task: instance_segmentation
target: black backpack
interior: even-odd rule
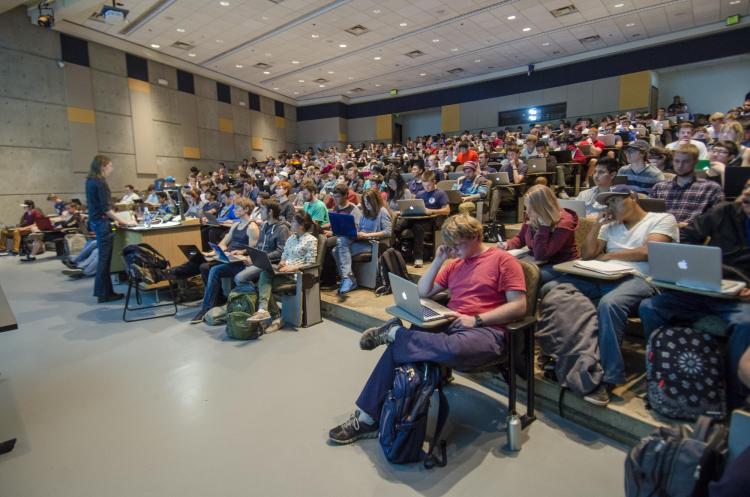
[[[724,372],[724,360],[719,344],[712,335],[681,326],[665,326],[654,331],[649,337],[646,353],[646,371],[648,402],[650,408],[670,418],[694,420],[703,414],[722,419],[726,414],[726,400]]]
[[[153,284],[164,280],[171,279],[169,268],[170,266],[169,261],[150,245],[145,243],[127,245],[123,248],[122,255],[125,261],[126,271],[128,277],[130,281],[149,284]]]
[[[706,416],[701,416],[693,426],[685,425],[662,427],[643,439],[629,451],[625,464],[625,489],[626,497],[708,497],[708,482],[720,479],[727,452],[727,430],[722,424],[712,424],[713,420]]]
[[[408,280],[410,279],[405,260],[399,251],[393,248],[389,248],[382,253],[379,259],[378,274],[379,283],[375,291],[376,296],[386,295],[391,293],[391,287],[388,274],[391,273]]]
[[[427,469],[437,466],[443,467],[447,464],[446,442],[439,439],[449,413],[449,406],[442,388],[441,368],[438,364],[427,362],[400,365],[395,371],[393,387],[388,393],[382,408],[379,424],[379,442],[388,461],[397,464],[403,464],[422,461]],[[424,446],[427,430],[431,397],[437,389],[439,396],[439,405],[436,424],[432,439],[425,450]],[[440,456],[433,455],[438,444],[440,448]]]

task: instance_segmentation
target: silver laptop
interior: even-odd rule
[[[581,200],[567,199],[558,199],[558,202],[561,208],[567,209],[572,211],[576,213],[580,219],[586,217],[586,206],[585,201]]]
[[[617,136],[613,134],[609,134],[607,135],[599,135],[597,136],[597,140],[601,141],[607,147],[611,147],[615,146]]]
[[[652,278],[656,284],[661,282],[698,290],[720,293],[726,295],[735,295],[747,285],[742,281],[722,280],[722,253],[719,247],[670,243],[648,242],[648,260]]]
[[[389,273],[389,280],[392,290],[395,304],[402,309],[417,319],[426,322],[447,318],[447,313],[453,313],[450,309],[435,302],[425,299],[420,298],[417,284],[400,277],[392,273]]]
[[[530,174],[547,173],[547,163],[546,158],[531,158],[526,161],[528,168],[527,173]]]
[[[493,185],[506,185],[510,184],[510,180],[509,176],[507,172],[499,172],[497,173],[490,173],[485,176],[487,180],[491,181]]]
[[[411,200],[398,200],[398,209],[402,216],[421,216],[428,215],[423,199],[413,199]]]

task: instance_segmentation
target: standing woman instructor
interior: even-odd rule
[[[94,287],[94,294],[98,299],[99,303],[115,301],[123,298],[123,294],[115,293],[112,286],[110,271],[114,236],[111,222],[115,222],[120,226],[127,226],[126,222],[119,218],[113,209],[110,189],[105,179],[111,174],[113,167],[109,157],[102,155],[96,155],[92,161],[89,174],[86,181],[86,194],[88,209],[90,229],[95,232],[98,250],[98,261]]]

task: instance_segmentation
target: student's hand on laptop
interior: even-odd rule
[[[475,326],[475,321],[474,317],[456,312],[445,312],[444,315],[447,319],[456,320],[463,326],[470,328]]]
[[[357,238],[362,239],[367,239],[371,238],[371,233],[363,232],[357,232]]]

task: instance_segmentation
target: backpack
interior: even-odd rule
[[[232,291],[229,295],[226,307],[226,333],[229,338],[240,340],[250,340],[259,338],[263,333],[260,323],[251,323],[246,320],[255,313],[257,309],[257,293],[247,291],[238,288]]]
[[[704,414],[723,419],[726,413],[726,400],[724,373],[724,360],[718,343],[710,334],[699,332],[691,328],[679,326],[665,326],[654,331],[649,337],[646,353],[646,372],[648,403],[652,409],[671,418],[694,420]]]
[[[64,238],[65,248],[68,256],[73,257],[79,254],[83,249],[87,241],[86,237],[82,234],[78,233],[71,234],[66,234]]]
[[[419,363],[400,365],[395,371],[393,387],[388,393],[382,408],[379,425],[379,441],[385,456],[390,463],[401,464],[423,461],[425,467],[430,469],[436,466],[444,467],[447,463],[446,444],[444,440],[439,440],[449,412],[449,407],[442,387],[440,366],[434,363],[423,362]],[[439,395],[439,405],[435,430],[427,449],[423,449],[427,430],[430,401],[435,389]],[[440,456],[432,455],[437,444],[440,444]]]
[[[727,452],[727,430],[722,424],[712,425],[712,418],[705,416],[700,416],[694,426],[684,425],[661,427],[643,439],[630,450],[625,462],[625,497],[706,497],[708,493],[708,483],[720,477]]]
[[[393,248],[387,248],[380,257],[378,268],[378,275],[379,283],[375,291],[376,296],[386,295],[391,293],[391,287],[388,274],[391,273],[409,280],[410,278],[405,260],[399,251]]]
[[[122,255],[125,261],[126,271],[129,279],[134,282],[142,282],[148,284],[153,284],[163,280],[170,279],[169,269],[170,265],[167,259],[162,256],[158,251],[148,244],[144,243],[138,244],[130,244],[123,248]]]
[[[227,306],[217,306],[212,308],[206,313],[204,317],[204,321],[207,325],[212,326],[218,326],[227,323]]]

